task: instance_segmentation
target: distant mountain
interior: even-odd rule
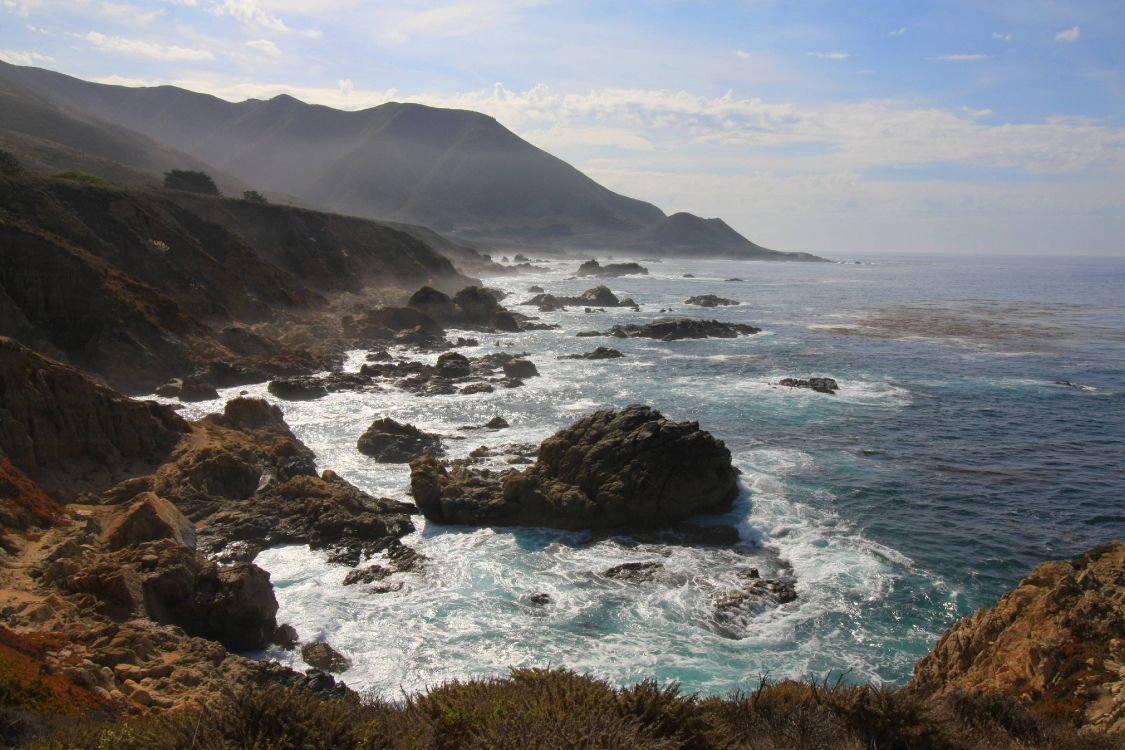
[[[735,258],[752,257],[763,259],[792,260],[823,260],[815,256],[805,253],[785,253],[764,248],[748,240],[719,218],[704,219],[689,213],[681,212],[667,217],[651,229],[641,234],[637,241],[637,247],[651,254],[662,254],[678,256],[711,255]]]
[[[13,153],[31,170],[48,173],[66,170],[88,171],[118,183],[132,185],[159,183],[163,172],[175,168],[209,170],[222,190],[242,192],[246,185],[203,161],[126,128],[64,107],[17,83],[4,74],[14,67],[0,62],[0,147]]]
[[[0,63],[0,80],[34,93],[42,102],[117,128],[130,131],[231,175],[264,193],[292,196],[303,205],[377,219],[423,225],[473,242],[643,249],[650,251],[772,259],[811,259],[762,249],[723,224],[726,231],[686,232],[695,238],[685,242],[667,240],[664,226],[674,219],[670,235],[679,236],[682,213],[670,218],[653,205],[612,192],[559,159],[525,141],[488,116],[474,112],[392,102],[354,113],[305,103],[287,95],[235,103],[169,86],[134,88],[91,83],[51,71]],[[58,142],[85,151],[71,139]]]

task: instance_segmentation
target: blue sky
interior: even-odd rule
[[[101,81],[135,85],[170,83],[236,100],[287,92],[305,100],[353,110],[395,99],[486,111],[525,138],[565,159],[613,189],[654,202],[665,210],[721,216],[747,236],[766,246],[836,255],[878,252],[1125,254],[1125,0],[952,2],[772,2],[768,0],[621,3],[535,0],[317,0],[175,0],[144,2],[105,0],[0,0],[0,58]]]

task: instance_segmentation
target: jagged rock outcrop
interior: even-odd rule
[[[161,460],[190,431],[187,423],[170,409],[157,403],[131,400],[106,387],[97,384],[73,368],[37,354],[12,339],[0,338],[0,449],[16,467],[50,491],[56,491],[81,476],[98,476],[102,481],[123,476]]]
[[[1125,542],[1118,541],[1071,560],[1040,564],[1016,589],[1004,595],[993,609],[982,610],[956,624],[943,635],[929,655],[917,662],[911,688],[931,696],[947,695],[954,691],[1002,693],[1017,698],[1040,716],[1063,718],[1081,726],[1118,733],[1125,732]]]
[[[357,450],[381,463],[406,463],[426,453],[437,455],[443,453],[439,436],[421,431],[412,425],[400,423],[390,418],[382,418],[374,421],[357,441]]]
[[[636,324],[616,325],[600,335],[622,338],[644,337],[665,341],[706,338],[731,338],[759,333],[761,329],[746,324],[728,323],[716,320],[703,320],[684,318],[676,319],[662,318],[646,324]],[[598,335],[596,334],[578,334],[582,335]]]
[[[728,510],[737,494],[736,471],[726,447],[694,422],[671,422],[648,406],[634,405],[619,411],[599,411],[578,421],[542,442],[536,463],[524,471],[500,475],[459,466],[448,469],[430,455],[411,461],[411,487],[419,509],[433,522],[478,525],[523,525],[577,529],[668,526],[697,513],[716,513]]]
[[[170,539],[183,546],[195,550],[197,540],[194,525],[170,502],[150,492],[140,493],[128,506],[117,509],[104,524],[101,533],[101,540],[110,550],[117,550],[160,539]]]

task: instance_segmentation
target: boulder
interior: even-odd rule
[[[194,526],[173,503],[150,492],[143,492],[128,507],[116,510],[103,525],[101,539],[110,549],[117,550],[160,539],[170,539],[190,549],[196,548],[196,534]]]
[[[521,379],[538,376],[538,371],[534,363],[529,360],[518,358],[504,363],[502,367],[505,376],[511,379]]]
[[[485,427],[489,429],[496,430],[505,429],[511,426],[503,417],[495,416],[486,423]]]
[[[491,325],[494,314],[501,309],[499,304],[494,297],[479,287],[471,286],[463,289],[455,294],[452,301],[460,308],[461,314],[465,321],[471,324],[481,326],[487,326]]]
[[[198,376],[187,376],[183,378],[176,378],[156,388],[155,393],[160,396],[168,398],[176,398],[184,402],[195,402],[219,399],[219,394],[215,387],[210,383]]]
[[[494,391],[493,385],[485,382],[480,382],[476,383],[472,383],[463,387],[458,392],[463,395],[469,395],[481,393],[490,393]]]
[[[635,404],[620,411],[599,411],[578,421],[541,443],[537,462],[524,471],[502,475],[458,466],[448,469],[430,455],[411,462],[411,488],[420,510],[433,522],[478,525],[517,525],[580,529],[669,526],[698,513],[719,513],[728,511],[739,491],[729,449],[693,422],[671,422],[649,407]]]
[[[443,452],[440,437],[434,434],[426,433],[411,425],[399,423],[391,418],[382,418],[374,421],[357,442],[357,450],[382,463],[406,463],[424,454],[439,455]]]
[[[490,322],[490,327],[495,330],[501,332],[519,332],[521,328],[520,324],[516,317],[510,311],[500,309],[496,311],[492,316]]]
[[[647,561],[645,562],[635,562],[620,564],[606,570],[601,574],[605,577],[632,583],[652,582],[664,569],[663,563],[655,561]]]
[[[457,378],[466,377],[471,374],[470,366],[470,362],[468,358],[456,352],[447,352],[438,357],[435,367],[437,375],[447,378]]]
[[[423,286],[413,294],[407,302],[407,306],[419,310],[436,321],[445,322],[453,320],[455,313],[453,302],[448,295],[429,286]]]
[[[287,651],[293,651],[299,643],[299,639],[297,631],[292,625],[286,623],[278,626],[273,637],[273,644],[278,646]]]
[[[202,635],[217,640],[235,652],[263,649],[269,645],[277,628],[276,617],[278,606],[272,590],[269,573],[252,564],[237,564],[230,567],[218,568],[213,585],[214,594],[206,608]]]
[[[286,400],[314,400],[326,396],[328,391],[324,384],[316,377],[303,377],[276,379],[271,381],[268,385],[268,391],[278,398]]]
[[[303,645],[301,649],[301,655],[303,660],[312,667],[329,672],[337,673],[346,671],[352,665],[349,660],[325,642],[316,642]]]
[[[779,385],[787,387],[804,388],[829,395],[834,395],[839,388],[837,382],[831,378],[815,378],[803,379],[785,378],[780,381]]]

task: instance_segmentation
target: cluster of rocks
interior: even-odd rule
[[[602,284],[577,296],[558,296],[540,291],[540,293],[520,304],[537,306],[541,312],[546,312],[573,306],[589,308],[627,307],[635,309],[639,309],[638,305],[630,298],[620,299],[607,287]]]
[[[474,471],[470,466],[445,466],[430,455],[411,461],[411,488],[420,511],[435,523],[542,526],[572,529],[667,526],[698,513],[716,513],[728,510],[737,494],[736,473],[726,447],[694,422],[671,422],[649,407],[635,404],[620,411],[600,411],[581,419],[541,443],[536,464],[521,472]]]
[[[444,453],[440,436],[425,432],[412,425],[400,423],[390,418],[382,418],[374,421],[358,440],[356,446],[359,451],[381,463],[407,463],[413,459],[425,454],[439,456]]]
[[[741,304],[737,301],[712,294],[707,294],[689,297],[684,303],[704,307],[732,306]]]
[[[627,275],[648,275],[648,269],[635,262],[617,263],[610,263],[603,266],[595,258],[581,264],[576,273],[577,276],[613,277]]]
[[[666,341],[685,339],[715,338],[732,338],[759,333],[761,329],[747,324],[729,323],[713,320],[704,320],[685,318],[661,318],[650,323],[640,324],[615,325],[604,332],[592,331],[578,332],[579,337],[611,336],[621,338],[643,337]]]
[[[785,378],[779,381],[779,385],[786,387],[797,388],[803,388],[830,395],[835,395],[835,392],[839,390],[839,385],[834,379],[825,377],[821,378],[814,377],[806,379]]]

